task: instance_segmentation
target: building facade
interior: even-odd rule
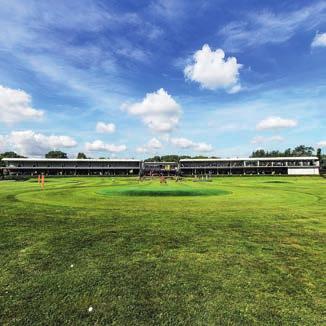
[[[186,176],[207,175],[251,175],[255,174],[260,175],[319,175],[319,162],[317,157],[269,157],[267,158],[241,158],[219,159],[181,159],[179,163],[173,162],[144,162],[140,160],[126,159],[48,159],[26,158],[4,158],[5,167],[2,173],[12,175],[20,175],[31,176],[40,174],[51,175],[92,175],[113,176],[146,175],[182,175]]]
[[[179,163],[179,170],[182,175],[201,175],[205,174],[214,175],[247,175],[256,174],[277,175],[281,174],[296,175],[319,175],[319,162],[317,157],[269,157],[265,158],[242,158],[220,159],[181,159]]]
[[[178,174],[179,168],[179,164],[176,162],[145,162],[147,161],[143,162],[143,174],[146,175],[163,175],[170,176]]]
[[[111,176],[118,175],[122,176],[133,175],[138,175],[142,167],[142,163],[140,160],[124,159],[117,160],[113,159],[56,159],[18,158],[3,158],[5,165],[4,173],[12,175],[31,175],[31,176],[40,174],[53,175],[98,175]]]

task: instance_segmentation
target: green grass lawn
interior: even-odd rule
[[[326,179],[319,177],[235,177],[215,178],[213,182],[171,181],[161,185],[157,179],[140,183],[132,178],[99,178],[76,178],[48,179],[43,192],[35,180],[20,182],[0,181],[0,325],[256,325],[322,325],[325,321],[325,273]]]

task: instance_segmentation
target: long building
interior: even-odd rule
[[[128,175],[138,175],[142,167],[142,161],[130,159],[61,159],[27,158],[4,158],[5,167],[4,172],[13,175],[37,175],[42,173],[48,175],[104,175],[108,176],[121,175],[125,176]]]
[[[4,174],[32,176],[40,174],[51,175],[98,175],[109,176],[148,175],[156,175],[158,174],[171,175],[177,174],[186,176],[207,175],[249,175],[256,174],[277,175],[281,174],[296,175],[319,175],[319,162],[317,157],[267,157],[265,158],[239,158],[217,159],[181,159],[179,163],[171,162],[144,162],[140,160],[128,159],[57,159],[23,158],[4,158],[5,167],[3,170]]]
[[[264,158],[241,158],[219,159],[181,159],[179,163],[179,171],[184,175],[200,175],[204,174],[219,175],[229,175],[238,174],[242,175],[261,174],[268,174],[309,175],[319,175],[319,162],[317,157],[266,157]]]

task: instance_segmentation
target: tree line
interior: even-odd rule
[[[254,158],[265,157],[290,157],[313,156],[317,156],[319,160],[322,167],[326,168],[326,155],[322,153],[321,147],[316,150],[312,147],[311,146],[299,145],[293,149],[289,148],[283,151],[275,150],[270,151],[266,151],[262,149],[259,149],[255,151],[254,150],[250,156],[250,157]]]
[[[263,149],[259,149],[253,152],[252,153],[250,157],[282,157],[303,156],[314,156],[315,150],[314,148],[310,146],[300,145],[293,149],[289,148],[284,151],[274,150],[270,151],[266,151]],[[321,155],[321,149],[317,149],[317,154]]]
[[[172,154],[170,155],[156,156],[148,158],[143,161],[148,162],[179,162],[180,159],[202,159],[213,158],[217,158],[219,157],[213,156],[210,157],[206,156],[192,156],[184,155],[178,156],[180,155],[174,155]]]

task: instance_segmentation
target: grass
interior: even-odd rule
[[[325,252],[326,180],[318,177],[242,177],[218,178],[209,183],[196,183],[189,180],[178,183],[173,181],[160,185],[158,179],[140,183],[134,178],[114,178],[87,178],[48,179],[45,190],[41,191],[35,179],[23,182],[0,182],[0,325],[200,325],[319,325],[325,322]]]

